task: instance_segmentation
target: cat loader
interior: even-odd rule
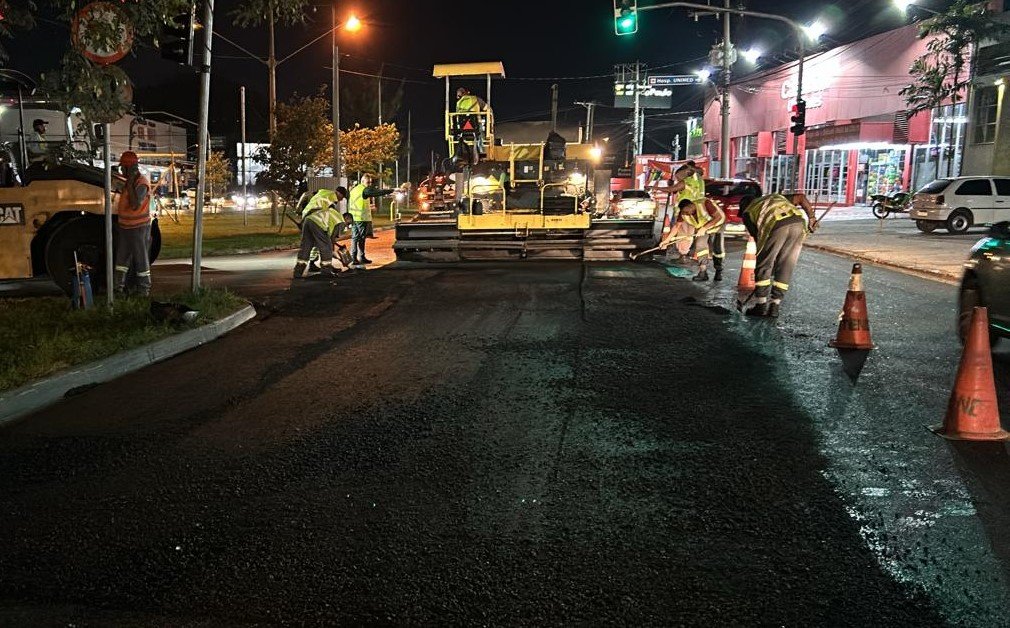
[[[102,169],[60,157],[61,142],[51,142],[52,157],[44,162],[28,164],[24,140],[24,123],[20,120],[19,142],[0,142],[0,281],[48,277],[69,296],[75,268],[75,257],[89,268],[95,291],[105,289],[104,207],[104,173]],[[156,259],[162,245],[156,218],[152,226],[151,261]],[[118,195],[126,181],[121,177],[113,176],[113,208],[117,206]],[[11,76],[0,72],[0,89],[11,91]],[[19,109],[9,108],[7,112],[17,118]],[[16,85],[19,94],[23,85]]]
[[[501,62],[435,65],[433,76],[445,79],[446,108],[445,133],[455,196],[449,210],[422,211],[414,218],[396,223],[395,253],[400,261],[446,261],[555,258],[600,260],[629,258],[633,253],[656,246],[663,227],[654,216],[631,221],[594,216],[597,157],[592,144],[570,143],[553,131],[540,143],[512,143],[496,136],[493,111],[489,104],[479,111],[454,111],[450,79],[483,77],[486,82],[486,103],[490,103],[491,79],[505,77]]]

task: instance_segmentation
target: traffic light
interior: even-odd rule
[[[803,135],[805,131],[805,124],[806,102],[802,99],[798,99],[792,107],[792,112],[791,119],[792,123],[791,132],[797,136]]]
[[[189,13],[177,15],[169,22],[163,26],[159,44],[162,58],[173,61],[183,65],[192,66],[194,61],[194,47],[197,28],[196,19],[196,5],[194,2]]]
[[[637,0],[614,0],[614,17],[615,33],[618,35],[629,35],[637,33],[638,25]]]

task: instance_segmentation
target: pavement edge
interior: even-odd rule
[[[961,275],[933,269],[905,265],[864,253],[842,247],[808,241],[803,245],[807,248],[831,254],[858,260],[915,276],[952,285],[959,285],[961,281]]]
[[[73,390],[106,382],[172,357],[212,341],[244,324],[256,316],[256,309],[251,305],[246,305],[242,309],[214,322],[170,336],[146,345],[115,354],[106,358],[87,363],[38,380],[0,395],[0,427],[59,401]]]

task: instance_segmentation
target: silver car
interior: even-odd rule
[[[1010,272],[1010,222],[999,222],[992,226],[988,235],[973,246],[970,257],[966,264],[959,295],[958,333],[963,343],[969,327],[974,306],[986,306],[988,311],[990,343],[994,345],[1002,337],[1010,337]]]

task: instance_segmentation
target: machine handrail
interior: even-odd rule
[[[540,213],[544,214],[544,193],[548,187],[567,187],[570,185],[567,181],[565,182],[547,183],[542,186],[540,192]],[[573,213],[578,213],[578,196],[572,196],[573,202]]]

